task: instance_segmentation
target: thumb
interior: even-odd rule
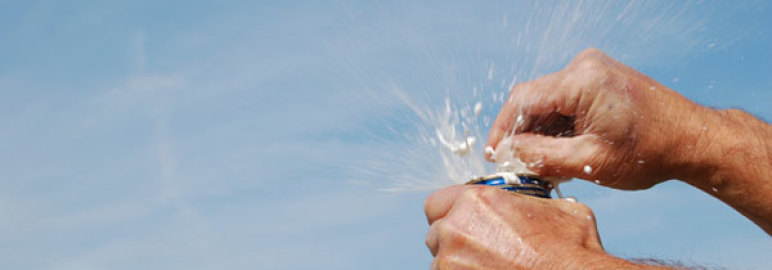
[[[571,137],[557,137],[532,134],[521,134],[511,137],[512,143],[511,147],[513,154],[521,159],[529,169],[540,176],[549,177],[572,177],[590,180],[599,179],[598,174],[607,158],[608,154],[604,144],[594,135],[588,134]]]

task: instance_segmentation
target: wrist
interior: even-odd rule
[[[728,140],[728,130],[733,118],[727,112],[697,105],[695,110],[685,115],[689,119],[684,119],[678,129],[681,135],[673,147],[669,171],[671,172],[670,178],[677,179],[699,188],[704,189],[719,183],[711,183],[713,177],[723,170],[723,163],[722,153],[734,146],[730,145],[736,140]]]
[[[718,110],[703,107],[702,111],[696,115],[700,119],[693,119],[683,129],[685,137],[672,171],[675,178],[708,191],[725,187],[730,184],[728,180],[747,173],[748,169],[769,167],[770,157],[770,143],[768,139],[772,134],[768,125],[761,122],[745,112],[736,109]],[[762,176],[757,173],[752,175],[756,177]]]
[[[684,130],[694,146],[691,151],[680,156],[679,167],[672,168],[676,178],[700,189],[726,203],[757,224],[768,233],[772,235],[772,206],[767,199],[772,192],[772,132],[772,126],[742,111],[734,109],[724,110],[715,110],[706,108],[706,113],[702,121],[704,128]]]

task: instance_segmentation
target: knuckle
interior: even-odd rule
[[[450,225],[443,225],[436,228],[436,239],[427,239],[427,246],[436,258],[442,258],[442,255],[454,252],[468,244],[468,240],[463,233],[461,233],[454,227]]]
[[[426,235],[425,238],[425,244],[428,248],[432,248],[433,244],[433,233],[431,227],[430,230]]]
[[[478,200],[481,196],[483,189],[481,186],[473,186],[471,187],[466,189],[462,192],[460,196],[460,200],[465,201],[474,201]]]
[[[583,216],[587,216],[594,217],[593,211],[587,205],[580,203],[574,203],[574,210],[576,211]]]
[[[597,58],[601,58],[606,56],[604,52],[599,49],[591,47],[592,48],[589,48],[585,49],[578,54],[577,55],[575,59],[580,59]]]
[[[441,235],[446,234],[450,229],[446,220],[444,219],[440,219],[442,220],[438,220],[435,224],[432,225],[432,229],[436,229],[438,234]]]
[[[455,227],[450,223],[445,220],[441,220],[436,223],[437,224],[432,225],[432,230],[435,230],[435,232],[438,238],[443,239],[449,239],[454,237],[457,233]]]
[[[518,98],[517,97],[528,90],[530,87],[531,89],[532,85],[529,81],[524,83],[520,83],[514,86],[510,89],[509,97],[508,98],[512,100],[517,100]]]
[[[602,74],[600,71],[606,70],[608,68],[607,61],[605,54],[596,49],[588,49],[579,54],[570,64],[570,68],[576,71],[583,71],[584,75],[593,75]]]
[[[424,204],[424,209],[425,213],[429,213],[432,208],[435,197],[436,192],[431,194],[425,199]]]
[[[551,77],[552,73],[547,75],[543,76],[533,80],[517,84],[510,90],[509,100],[521,100],[530,96],[541,93],[543,87],[542,86],[544,81]]]
[[[492,202],[497,200],[500,195],[501,191],[497,188],[486,186],[480,185],[482,186],[475,186],[468,189],[462,195],[462,203],[474,206],[483,205],[490,205]]]

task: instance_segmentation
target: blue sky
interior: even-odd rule
[[[446,97],[460,105],[472,102],[471,89],[477,87],[487,94],[503,92],[512,80],[523,81],[557,70],[583,48],[595,46],[702,104],[719,107],[741,107],[767,120],[772,119],[772,47],[770,2],[740,3],[645,1],[534,2],[518,1],[463,2],[449,1],[371,3],[367,1],[230,1],[226,3],[195,1],[130,1],[120,2],[0,1],[0,242],[0,264],[11,269],[426,269],[432,258],[424,246],[425,222],[421,205],[428,192],[385,193],[378,190],[390,186],[393,175],[423,174],[394,162],[415,145],[417,119],[392,90],[398,88],[419,106],[432,111],[441,108]],[[673,259],[689,263],[749,269],[767,267],[772,244],[765,233],[720,202],[675,180],[641,192],[614,191],[573,180],[562,189],[594,209],[605,248],[617,256]],[[429,167],[437,161],[429,153],[408,159]],[[390,173],[372,174],[363,164],[384,164]],[[493,118],[500,105],[488,100],[483,114]],[[486,78],[493,67],[494,79]]]

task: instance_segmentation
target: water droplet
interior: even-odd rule
[[[514,125],[518,126],[523,124],[524,120],[523,116],[522,115],[518,115],[516,119],[516,124]]]
[[[592,167],[589,165],[585,165],[583,169],[583,171],[587,174],[591,174],[592,172]]]
[[[594,180],[595,183],[599,185],[601,184],[601,181],[599,180]]]
[[[474,107],[474,112],[475,116],[479,116],[481,112],[482,108],[482,104],[481,102],[477,102]]]
[[[637,160],[638,164],[643,164],[646,162],[643,160],[638,160],[638,162]]]
[[[718,191],[718,188],[714,187],[711,187],[711,188],[713,192],[718,193],[719,189]]]

